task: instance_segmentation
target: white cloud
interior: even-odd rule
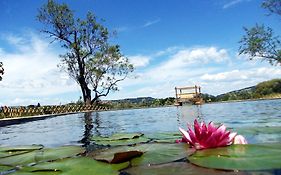
[[[13,49],[13,52],[8,52],[1,48],[0,57],[4,65],[5,73],[3,79],[0,83],[1,92],[0,93],[2,100],[1,102],[7,105],[13,105],[18,104],[21,102],[25,104],[29,104],[33,102],[35,97],[39,97],[42,99],[46,97],[66,93],[77,92],[78,88],[74,81],[70,80],[65,72],[60,72],[56,65],[59,63],[58,52],[53,48],[52,48],[48,41],[44,41],[38,36],[33,33],[29,33],[26,37],[20,37],[9,35],[5,38]]]
[[[156,24],[160,22],[160,19],[155,19],[157,20],[148,21],[142,26],[144,27],[148,27],[152,25]]]
[[[226,4],[223,5],[223,9],[225,9],[229,8],[238,4],[246,1],[251,1],[249,0],[231,0],[231,1],[226,3]]]
[[[182,48],[176,47],[177,51],[174,49],[166,49],[162,51],[157,52],[150,58],[155,60],[155,57],[160,57],[159,59],[165,60],[153,66],[147,67],[146,71],[137,73],[138,78],[134,79],[128,79],[120,83],[120,86],[123,88],[117,93],[111,94],[108,98],[120,98],[127,97],[146,96],[161,97],[174,96],[174,87],[177,86],[195,85],[196,84],[200,85],[199,77],[208,72],[212,72],[217,69],[206,65],[210,63],[215,64],[221,64],[227,62],[229,58],[227,50],[214,47],[186,48]],[[133,93],[127,90],[132,87],[134,87]],[[174,53],[172,54],[166,55],[163,53]],[[169,56],[166,59],[161,56]]]
[[[271,68],[265,67],[258,67],[260,68],[255,68],[243,70],[235,70],[224,72],[219,73],[215,74],[205,74],[199,78],[202,80],[209,81],[222,81],[226,82],[238,80],[256,79],[260,79],[264,80],[272,78],[276,78],[281,76],[281,70],[276,68],[277,67],[269,67]]]
[[[144,67],[148,65],[151,58],[148,56],[138,55],[134,55],[136,56],[128,56],[128,58],[130,62],[131,63],[135,66],[134,67],[138,68],[139,67]]]
[[[227,50],[223,49],[219,49],[215,47],[202,47],[200,48],[184,49],[180,50],[176,53],[165,63],[161,66],[163,70],[164,69],[170,70],[174,69],[178,69],[182,67],[190,67],[195,65],[199,65],[206,64],[212,62],[216,63],[220,63],[228,60],[228,55]]]
[[[110,95],[107,99],[113,99],[134,97],[147,96],[164,98],[162,97],[174,96],[174,86],[189,86],[198,85],[202,86],[202,92],[216,95],[230,91],[255,85],[260,82],[268,80],[273,78],[277,78],[281,76],[281,71],[279,67],[274,67],[269,64],[256,61],[250,61],[246,58],[237,58],[237,55],[232,55],[225,49],[220,49],[216,47],[200,47],[198,48],[179,48],[171,54],[161,54],[168,49],[151,54],[151,59],[160,59],[162,62],[147,66],[144,72],[137,72],[138,78],[136,79],[127,79],[123,82],[120,83],[121,89],[120,91]]]

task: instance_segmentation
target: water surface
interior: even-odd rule
[[[281,100],[266,100],[262,101],[252,101],[229,103],[218,103],[206,104],[199,106],[188,105],[180,107],[171,107],[110,111],[76,114],[54,117],[43,120],[34,121],[10,126],[0,127],[0,146],[6,146],[40,144],[49,147],[54,147],[64,145],[83,144],[87,144],[91,136],[96,135],[100,135],[104,136],[122,132],[140,132],[144,133],[163,132],[178,131],[179,126],[186,128],[186,123],[192,123],[195,118],[208,122],[213,121],[217,124],[223,123],[228,127],[244,134],[250,143],[264,143],[281,142]]]

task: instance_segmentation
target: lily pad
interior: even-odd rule
[[[29,167],[24,167],[20,170],[14,173],[11,174],[16,175],[35,175],[39,174],[46,175],[52,175],[57,173],[61,175],[79,175],[77,174],[86,175],[92,175],[96,174],[109,175],[118,175],[119,173],[118,171],[125,168],[129,166],[129,162],[127,162],[120,164],[109,164],[97,161],[90,158],[84,157],[81,157],[77,158],[68,158],[52,162],[49,162],[41,163],[37,165]]]
[[[29,151],[42,149],[44,146],[42,145],[28,145],[24,146],[20,146],[6,147],[0,147],[0,152],[6,151],[4,152],[11,151],[26,151],[30,150]]]
[[[143,136],[143,134],[139,133],[125,133],[123,134],[115,134],[109,137],[100,137],[96,136],[91,139],[93,141],[97,144],[100,145],[120,146],[121,145],[133,145],[139,143],[145,143],[151,140]]]
[[[183,143],[179,144],[173,143],[175,144],[165,143],[153,143],[149,144],[144,144],[136,146],[136,149],[141,150],[145,153],[140,157],[135,158],[131,160],[132,167],[133,166],[145,165],[158,164],[165,163],[174,161],[185,158],[193,153],[194,153],[195,150],[191,148],[186,144]]]
[[[28,146],[22,146],[6,147],[0,147],[0,158],[1,158],[17,155],[30,152],[36,150],[42,149],[44,147],[41,145],[32,145]]]
[[[60,146],[62,147],[54,148],[43,149],[39,151],[37,151],[36,158],[37,161],[47,161],[52,160],[61,159],[69,157],[72,157],[82,153],[85,151],[84,148],[83,148],[79,146]]]
[[[21,165],[26,165],[32,163],[36,163],[40,161],[48,161],[65,158],[74,156],[85,151],[85,150],[78,146],[64,146],[62,147],[51,149],[45,149],[37,150],[22,154],[12,156],[1,158],[0,159],[0,165],[16,166]]]
[[[36,155],[36,151],[33,151],[26,153],[7,157],[5,157],[0,159],[0,165],[16,166],[20,165],[24,165],[32,163],[37,162],[35,158]]]
[[[152,139],[154,142],[163,143],[175,143],[175,140],[181,139],[182,138],[182,134],[178,132],[167,132],[165,133],[155,133],[146,135],[147,137]]]
[[[221,171],[217,170],[204,168],[192,165],[192,164],[185,162],[172,162],[174,163],[169,163],[165,164],[148,166],[140,166],[132,167],[126,170],[123,171],[132,175],[141,175],[145,174],[149,175],[152,174],[171,175],[175,174],[178,175],[192,175],[196,174],[209,175],[237,175],[241,174],[242,175],[242,173],[232,172]]]
[[[0,175],[1,173],[2,172],[7,171],[12,169],[14,168],[10,166],[0,165]]]
[[[210,168],[229,170],[260,170],[281,169],[281,144],[259,145],[248,145],[231,145],[231,146],[212,149],[200,150],[195,152],[192,156],[188,157],[188,160],[192,163],[199,166]]]
[[[239,134],[246,135],[264,134],[277,134],[281,133],[281,127],[279,126],[270,126],[266,127],[253,127],[241,128],[237,128],[233,129],[233,130],[238,132]]]
[[[104,137],[96,136],[92,137],[92,140],[95,141],[105,141],[120,140],[133,139],[138,138],[144,135],[141,133],[116,133],[118,134],[114,134],[109,137]]]
[[[141,151],[136,149],[136,147],[122,146],[119,147],[109,148],[95,151],[91,153],[90,153],[86,156],[92,157],[96,160],[103,161],[110,163],[120,163],[128,161],[135,157],[138,157],[142,155],[144,153]]]

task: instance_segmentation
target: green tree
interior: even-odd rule
[[[0,82],[2,80],[2,76],[4,73],[3,63],[1,61],[0,64]]]
[[[246,33],[245,34],[240,41],[241,46],[240,46],[239,50],[239,54],[244,54],[250,56],[250,59],[259,58],[261,58],[268,61],[272,64],[276,65],[281,63],[281,41],[279,36],[275,36],[272,28],[268,27],[266,27],[263,25],[256,24],[256,26],[251,28],[244,28],[244,29]],[[262,3],[262,7],[268,10],[270,14],[272,14],[281,15],[281,0],[266,0]]]
[[[59,66],[68,73],[71,78],[72,78],[80,85],[84,101],[88,104],[96,102],[100,97],[107,96],[109,92],[118,90],[117,83],[125,79],[129,73],[133,71],[133,65],[129,63],[128,59],[124,57],[121,53],[118,45],[111,45],[109,42],[109,33],[106,27],[98,23],[96,16],[92,13],[88,12],[85,19],[75,18],[72,10],[64,3],[61,4],[57,3],[53,0],[50,0],[40,8],[37,19],[46,26],[42,31],[55,41],[59,41],[60,45],[66,50],[66,53],[59,56],[62,58]]]

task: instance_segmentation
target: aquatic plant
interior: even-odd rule
[[[183,130],[185,129],[179,128],[179,129],[183,136],[181,140],[176,140],[176,142],[183,142],[187,143],[192,147],[196,149],[200,149],[213,148],[227,146],[233,144],[247,144],[247,143],[246,139],[242,136],[234,132],[227,131],[225,125],[221,125],[217,127],[215,126],[213,122],[211,122],[207,125],[202,121],[200,125],[196,119],[194,121],[194,132],[192,129],[190,125],[188,125],[188,131]]]

